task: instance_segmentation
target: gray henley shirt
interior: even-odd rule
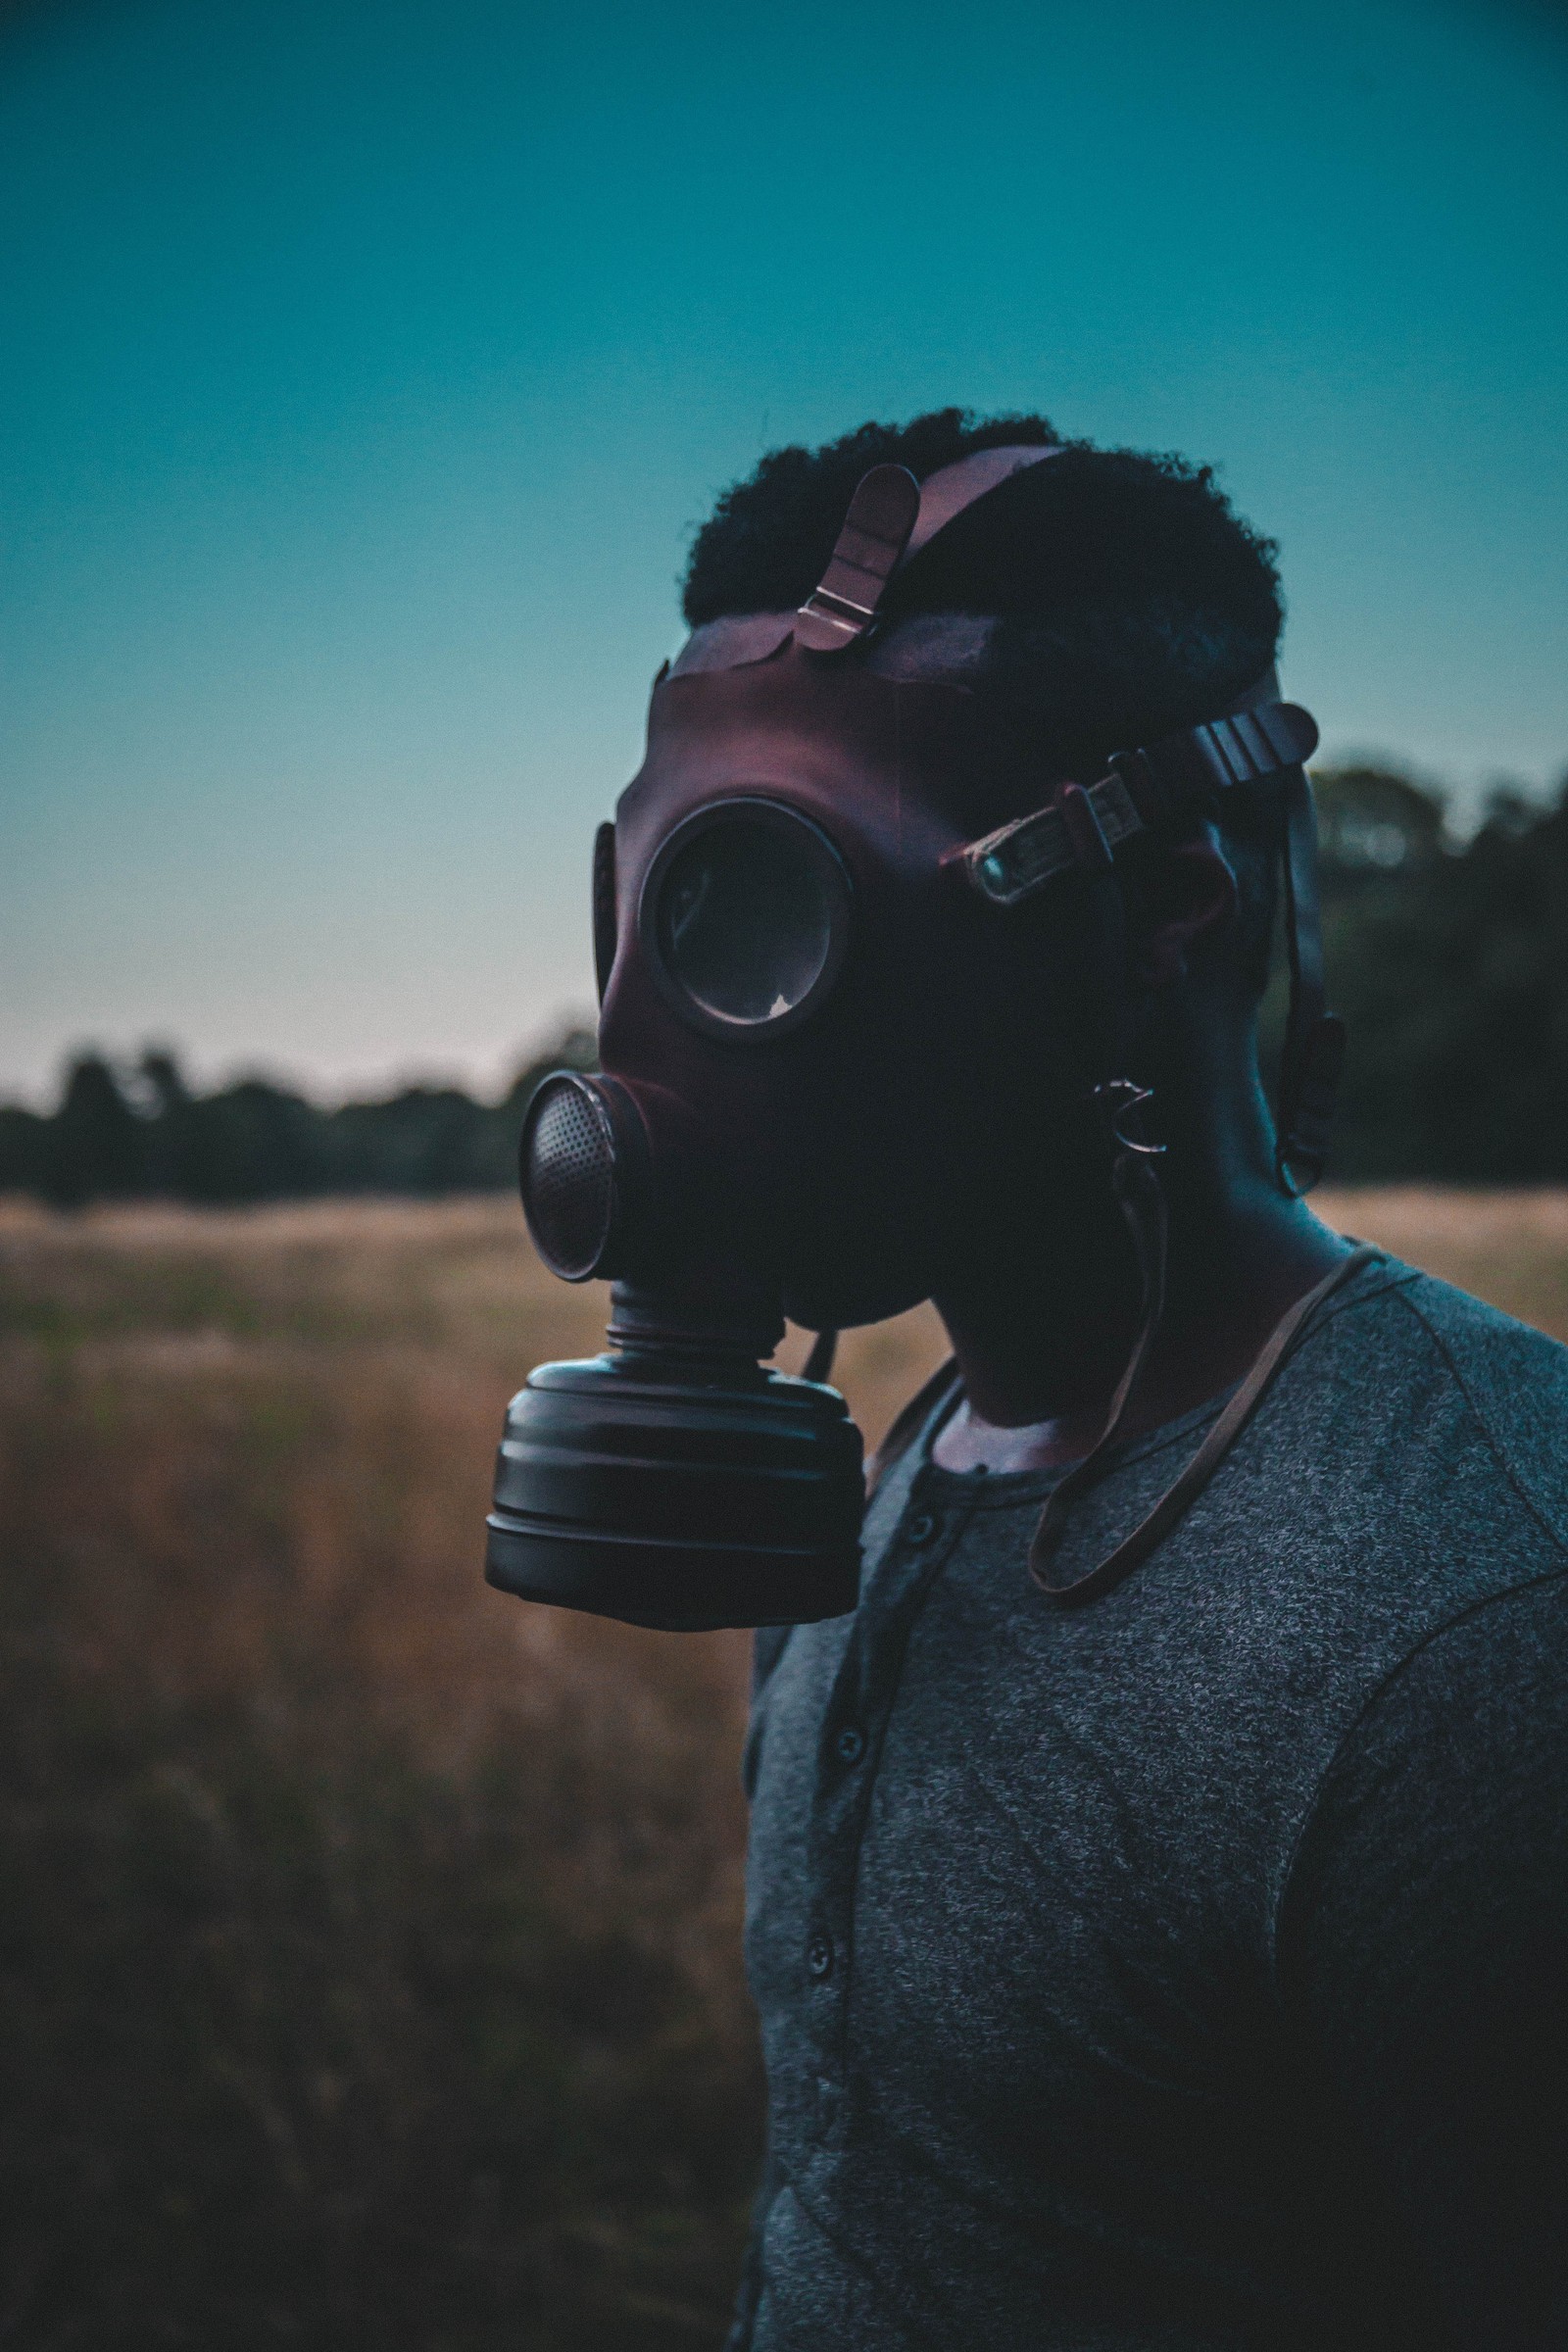
[[[1568,2346],[1568,2072],[1559,2023],[1568,1972],[1568,1350],[1449,1288],[1383,1258],[1330,1301],[1190,1514],[1129,1583],[1077,1611],[1053,1607],[1027,1579],[1025,1553],[1050,1477],[944,1474],[929,1461],[930,1429],[887,1477],[868,1513],[861,1601],[855,1616],[760,1637],[747,1778],[753,1808],[746,1940],[769,2075],[769,2157],[732,2341],[735,2352],[1218,2352],[1218,2347]],[[1055,1574],[1085,1571],[1168,1487],[1215,1407],[1135,1443],[1075,1515]]]

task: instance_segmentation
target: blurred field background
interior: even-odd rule
[[[22,1203],[0,1210],[0,1736],[6,1760],[0,1808],[1,2343],[47,2345],[692,2346],[720,2340],[758,2152],[760,2081],[738,1958],[745,1637],[665,1638],[529,1607],[488,1591],[478,1573],[491,1463],[505,1399],[533,1360],[600,1346],[605,1299],[546,1277],[526,1245],[514,1201],[354,1202],[221,1213],[136,1206],[63,1218]],[[857,1402],[883,1424],[933,1337],[922,1325],[865,1334],[851,1350]]]
[[[745,1636],[662,1637],[526,1606],[488,1591],[478,1573],[491,1462],[505,1398],[533,1360],[598,1347],[604,1299],[553,1282],[531,1257],[514,1204],[490,1200],[324,1202],[222,1212],[132,1205],[64,1216],[18,1201],[0,1207],[0,2102],[1,2342],[59,2352],[69,2346],[705,2347],[720,2343],[759,2147],[760,2075],[739,1961]],[[1568,1338],[1568,1194],[1422,1190],[1325,1196],[1323,1213]],[[939,1351],[926,1312],[850,1338],[841,1378],[870,1441]]]

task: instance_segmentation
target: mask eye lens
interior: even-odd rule
[[[729,1033],[768,1031],[804,1016],[831,984],[845,947],[849,895],[848,877],[836,852],[813,824],[777,804],[734,803],[687,821],[662,850],[649,878],[654,957],[680,1009],[701,1026]]]

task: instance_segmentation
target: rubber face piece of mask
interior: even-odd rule
[[[613,823],[606,822],[598,827],[595,839],[592,874],[592,923],[597,994],[601,1005],[610,982],[616,949],[615,846]]]

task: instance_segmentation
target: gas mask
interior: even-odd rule
[[[540,1255],[565,1281],[612,1281],[609,1353],[536,1369],[507,1413],[485,1568],[491,1583],[521,1595],[671,1630],[807,1622],[856,1606],[863,1490],[859,1436],[827,1377],[836,1329],[893,1316],[939,1291],[958,1219],[1002,1230],[1018,1209],[1019,1175],[1051,1141],[1034,1128],[1040,1090],[1011,1078],[1056,1056],[1056,1095],[1119,1085],[1105,999],[1121,949],[1117,852],[1141,838],[1181,839],[1234,790],[1277,796],[1293,991],[1279,1122],[1281,1184],[1300,1191],[1321,1162],[1344,1033],[1323,1006],[1307,758],[1317,729],[1264,682],[1232,713],[1117,758],[1099,781],[1063,784],[981,693],[900,675],[877,625],[884,590],[955,519],[1055,452],[1032,446],[981,453],[919,484],[900,466],[877,466],[859,482],[823,580],[800,612],[710,623],[655,683],[644,764],[596,841],[592,905],[601,1004],[599,1074],[556,1073],[535,1092],[520,1140],[522,1207]],[[1147,1244],[1152,1183],[1136,1138],[1119,1131],[1117,1162]],[[822,1335],[801,1379],[766,1366],[787,1316]],[[1060,1017],[1067,971],[1088,976],[1082,1019]]]

